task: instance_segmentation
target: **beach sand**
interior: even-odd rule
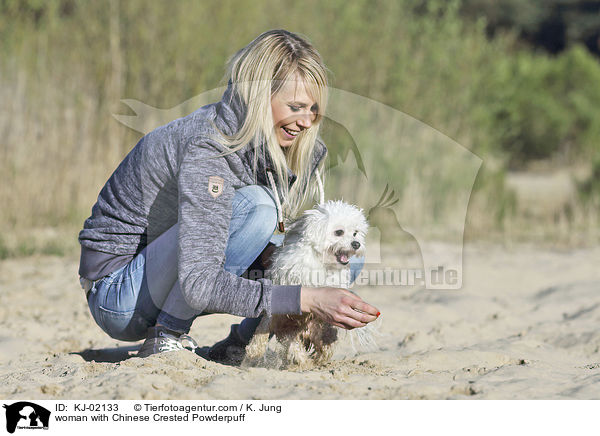
[[[382,310],[377,350],[355,352],[346,338],[340,345],[333,362],[324,367],[302,372],[256,368],[241,368],[217,364],[185,350],[142,359],[129,356],[141,345],[116,341],[106,335],[94,324],[77,279],[77,258],[33,257],[0,261],[0,397],[7,399],[470,399],[600,399],[600,248],[553,250],[525,246],[503,247],[495,245],[476,244],[465,247],[463,289],[456,291],[430,291],[415,287],[371,286],[354,289],[366,300]],[[190,334],[205,348],[227,335],[230,324],[240,319],[230,315],[213,315],[197,319]],[[394,247],[387,247],[400,265],[412,266],[420,264],[415,253],[394,253]]]

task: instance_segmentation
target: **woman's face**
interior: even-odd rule
[[[299,133],[311,127],[316,118],[318,106],[309,96],[305,88],[304,82],[300,79],[286,81],[279,91],[271,98],[271,104],[274,126],[279,143],[281,147],[289,147],[294,141]]]

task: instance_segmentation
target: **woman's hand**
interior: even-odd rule
[[[380,314],[379,310],[365,302],[361,298],[345,289],[329,287],[312,288],[308,287],[301,287],[301,310],[304,312],[310,312],[322,320],[335,326],[347,329],[351,329],[359,327],[363,327],[367,324],[377,319]]]

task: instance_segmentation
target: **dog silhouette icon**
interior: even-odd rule
[[[51,412],[43,407],[31,402],[22,401],[8,405],[4,405],[6,417],[6,428],[8,433],[14,433],[19,424],[24,427],[37,427],[46,429],[49,427],[49,423]]]

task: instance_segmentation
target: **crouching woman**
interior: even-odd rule
[[[232,327],[229,336],[211,348],[209,358],[225,361],[230,347],[245,349],[262,315],[312,313],[327,322],[346,329],[361,327],[376,319],[378,310],[344,289],[273,285],[268,279],[249,280],[241,276],[261,255],[285,220],[295,216],[305,200],[312,196],[327,150],[317,134],[327,101],[326,70],[318,53],[305,39],[284,30],[273,30],[262,34],[232,57],[227,68],[227,88],[221,100],[161,127],[144,136],[119,165],[104,186],[79,236],[82,249],[79,272],[93,318],[106,333],[115,339],[129,341],[145,340],[138,353],[140,357],[196,345],[188,334],[194,320],[202,314],[227,313],[247,318]]]

